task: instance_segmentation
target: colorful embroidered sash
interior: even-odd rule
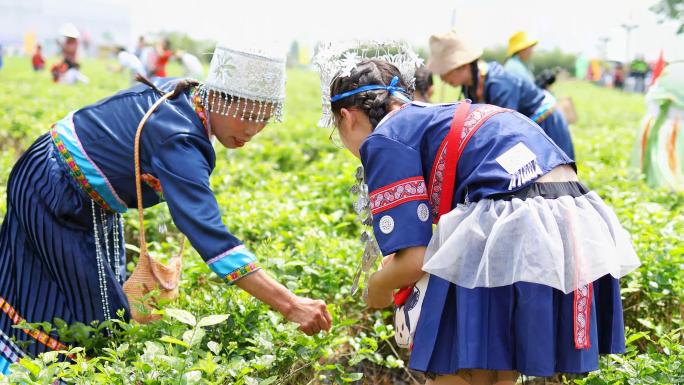
[[[87,193],[90,198],[107,211],[112,212],[123,213],[127,211],[127,206],[117,194],[105,175],[86,153],[76,133],[73,121],[73,112],[66,117],[59,121],[54,125],[50,132],[53,141],[62,159],[67,166],[70,173],[80,187]]]
[[[457,109],[449,132],[438,149],[433,165],[428,184],[428,196],[430,201],[433,217],[433,223],[437,223],[440,217],[451,210],[451,206],[459,159],[468,142],[482,124],[495,114],[509,110],[491,105],[483,105],[468,113],[471,104],[463,101]],[[459,114],[465,114],[462,118]]]
[[[554,96],[549,93],[550,92],[545,91],[545,97],[540,106],[529,118],[539,124],[542,122],[555,111],[557,106],[557,102]]]
[[[53,350],[67,350],[68,348],[66,345],[53,338],[48,334],[42,331],[36,330],[22,329],[22,331],[44,345]],[[25,320],[19,314],[4,298],[0,297],[0,310],[16,325]],[[8,346],[4,349],[10,350]]]

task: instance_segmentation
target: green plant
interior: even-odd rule
[[[349,295],[353,271],[360,260],[359,228],[351,209],[352,197],[348,192],[358,160],[328,142],[326,131],[315,127],[321,108],[316,74],[299,69],[288,72],[288,98],[286,104],[286,123],[270,125],[242,150],[217,149],[217,163],[211,182],[228,228],[254,251],[263,267],[297,294],[321,298],[329,302],[335,325],[330,333],[312,337],[304,336],[278,314],[238,289],[226,286],[189,247],[185,252],[180,299],[165,306],[185,310],[198,319],[219,314],[229,315],[223,322],[201,328],[184,312],[168,309],[160,322],[144,325],[116,320],[103,324],[67,325],[57,320],[53,324],[21,325],[53,331],[73,349],[22,361],[9,378],[0,379],[0,383],[48,383],[57,376],[78,384],[156,384],[200,383],[230,384],[309,384],[378,383],[389,376],[410,380],[405,368],[408,353],[393,346],[390,311],[368,311],[358,298]],[[629,328],[627,355],[603,357],[600,371],[573,382],[584,385],[638,383],[641,376],[672,384],[681,379],[683,310],[684,286],[684,195],[648,188],[629,160],[644,109],[643,97],[600,88],[584,82],[561,82],[554,87],[558,96],[573,96],[580,121],[571,127],[578,155],[579,177],[603,197],[631,233],[643,266],[622,280],[625,322]],[[3,172],[0,193],[4,193],[6,179],[16,158],[55,121],[70,111],[128,86],[128,76],[108,73],[104,62],[86,61],[82,67],[93,83],[71,87],[53,84],[47,75],[32,72],[28,59],[10,57],[0,74],[0,168]],[[163,204],[145,211],[149,241],[156,252],[171,255],[177,246],[177,233]],[[125,215],[129,272],[137,259],[137,216],[133,210]],[[435,92],[446,101],[458,98],[455,88]],[[0,215],[5,213],[5,199],[0,199]],[[63,360],[68,353],[74,360]],[[167,231],[158,231],[166,223]]]

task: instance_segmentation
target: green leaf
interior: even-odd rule
[[[202,379],[202,376],[201,371],[197,370],[193,370],[183,374],[183,383],[189,385],[195,384],[199,383]]]
[[[272,376],[265,379],[259,382],[259,385],[269,385],[277,381],[278,377],[277,374],[276,376]]]
[[[190,312],[180,309],[171,308],[167,308],[163,310],[165,314],[181,322],[194,327],[197,323],[196,319]]]
[[[48,364],[53,362],[57,360],[59,353],[60,352],[54,351],[47,351],[41,355],[42,361],[46,364]]]
[[[649,319],[640,318],[636,320],[638,321],[638,322],[647,328],[651,329],[655,329],[655,324]]]
[[[221,323],[225,321],[229,318],[229,314],[218,314],[216,315],[210,315],[202,318],[197,324],[198,327],[203,327],[215,325]]]
[[[34,376],[38,376],[40,372],[41,368],[38,364],[34,363],[31,359],[25,357],[20,359],[19,364],[30,371]]]
[[[342,376],[341,379],[345,382],[353,382],[361,380],[363,377],[363,373],[349,373],[349,374]]]
[[[648,334],[644,332],[640,332],[631,335],[628,337],[625,344],[628,345],[635,341],[640,339],[646,337]]]
[[[174,344],[182,346],[186,348],[190,348],[190,344],[186,342],[170,336],[164,336],[160,338],[160,341]]]
[[[182,337],[184,342],[190,345],[191,346],[193,346],[201,342],[206,333],[204,329],[198,328],[193,330],[189,330],[184,333]]]
[[[220,352],[222,347],[221,344],[218,343],[214,341],[209,341],[207,344],[208,349],[213,353],[218,356]]]

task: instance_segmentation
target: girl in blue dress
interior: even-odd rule
[[[529,82],[505,71],[502,65],[495,62],[485,62],[480,60],[482,49],[471,46],[453,30],[443,35],[433,35],[430,39],[430,57],[427,64],[428,68],[441,77],[443,81],[455,87],[463,87],[465,97],[478,103],[485,103],[515,110],[539,124],[544,131],[571,159],[575,158],[574,149],[568,125],[562,113],[557,107],[556,99],[549,93],[537,87],[533,82]]]
[[[330,86],[330,110],[344,146],[362,161],[368,186],[373,231],[381,252],[389,263],[369,278],[367,304],[377,309],[391,305],[394,290],[415,284],[427,276],[427,287],[410,306],[421,306],[417,323],[413,320],[413,345],[408,367],[429,374],[428,384],[514,384],[519,374],[548,377],[556,373],[584,373],[598,369],[598,354],[621,353],[625,347],[619,279],[639,265],[629,237],[610,208],[577,179],[574,162],[536,124],[518,112],[495,106],[465,102],[435,105],[408,101],[410,90],[396,66],[381,60],[364,60],[351,69],[336,74]]]
[[[34,142],[13,167],[7,186],[7,211],[0,233],[0,374],[8,372],[8,365],[26,355],[33,356],[49,350],[65,349],[56,334],[30,331],[12,327],[24,320],[31,323],[52,322],[57,317],[68,323],[102,321],[115,317],[120,309],[129,317],[129,304],[121,286],[126,277],[122,214],[136,203],[133,144],[137,126],[148,109],[167,92],[174,91],[174,95],[160,105],[145,124],[140,143],[143,186],[142,197],[144,207],[154,206],[165,199],[174,222],[214,272],[231,284],[235,284],[282,313],[288,320],[298,323],[303,333],[312,334],[331,328],[331,318],[323,302],[296,296],[261,270],[254,255],[223,225],[220,209],[208,181],[215,165],[214,137],[226,148],[234,149],[244,146],[272,119],[280,119],[284,92],[285,65],[281,57],[218,45],[213,56],[207,80],[202,83],[164,78],[136,86],[70,113]]]

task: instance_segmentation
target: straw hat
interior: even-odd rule
[[[524,49],[528,48],[537,44],[538,40],[531,39],[525,31],[519,31],[514,34],[509,38],[509,42],[507,51],[507,55],[511,56]]]
[[[434,73],[441,76],[456,68],[474,61],[481,57],[483,50],[479,47],[471,46],[455,29],[441,35],[432,35],[429,40],[430,48],[430,56],[427,63],[427,67]]]

